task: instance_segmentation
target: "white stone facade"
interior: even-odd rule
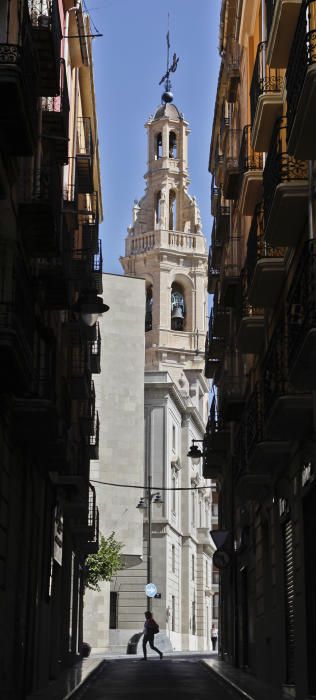
[[[131,483],[142,484],[144,468],[144,434],[143,427],[144,405],[143,379],[144,369],[144,332],[145,290],[144,280],[116,275],[103,274],[103,296],[110,309],[100,320],[102,341],[101,352],[101,374],[95,376],[96,401],[100,419],[99,460],[90,462],[90,477],[95,487],[100,517],[100,533],[108,536],[114,530],[116,539],[124,544],[122,552],[126,568],[141,561],[143,555],[142,526],[135,506],[141,492],[127,487]],[[85,591],[84,638],[94,649],[103,650],[109,647],[109,623],[110,583],[103,583],[101,593]],[[92,480],[124,484],[126,487],[114,487],[98,484]],[[124,607],[124,594],[122,585],[120,593],[121,611]],[[128,610],[134,601],[127,600]]]

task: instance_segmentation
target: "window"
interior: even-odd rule
[[[195,525],[195,493],[193,492],[191,492],[191,521],[193,528]]]
[[[213,570],[212,578],[212,582],[214,585],[218,585],[219,583],[219,570],[214,567]]]
[[[150,331],[152,328],[152,313],[153,293],[153,289],[152,285],[149,285],[146,290],[146,304],[145,325],[145,332]]]
[[[110,592],[110,626],[109,624],[110,629],[117,629],[117,620],[118,600],[118,596],[117,592]]]
[[[176,428],[174,424],[172,427],[172,448],[173,452],[176,452]]]
[[[192,604],[192,634],[195,635],[196,633],[196,618],[195,605],[195,601],[193,601]]]
[[[218,503],[212,503],[212,517],[214,518],[218,518]]]
[[[199,503],[199,527],[202,528],[202,501],[200,498]]]
[[[172,612],[171,627],[172,631],[175,631],[175,618],[176,610],[175,608],[176,604],[175,600],[175,596],[172,596]]]
[[[195,557],[193,553],[192,556],[192,568],[191,577],[194,582],[195,579]]]
[[[169,134],[169,158],[177,158],[177,138],[175,132],[171,131]]]
[[[175,573],[175,545],[172,545],[172,572]]]
[[[162,158],[162,134],[161,132],[157,134],[156,138],[156,142],[155,155],[156,159],[158,159]]]
[[[177,493],[176,489],[177,485],[177,473],[175,469],[172,469],[172,512],[175,516],[176,512],[177,498]]]
[[[171,290],[171,330],[182,331],[184,328],[185,310],[184,295],[181,287],[178,283],[173,283]]]
[[[176,193],[174,190],[170,190],[169,195],[169,230],[171,231],[176,230],[177,226],[177,222],[176,201]]]
[[[206,587],[208,587],[209,583],[209,572],[208,561],[206,561]]]
[[[161,217],[161,191],[158,191],[155,196],[155,228],[157,228],[159,226]]]
[[[213,595],[212,604],[212,616],[213,620],[218,620],[219,614],[219,595],[220,594],[216,593]]]

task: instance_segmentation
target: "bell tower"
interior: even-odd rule
[[[144,322],[146,345],[146,370],[180,369],[202,369],[206,329],[207,303],[206,283],[207,255],[205,238],[202,232],[200,214],[195,197],[189,195],[188,148],[189,124],[173,102],[169,75],[176,70],[178,60],[174,54],[172,64],[161,82],[165,79],[165,88],[160,105],[146,123],[148,142],[148,167],[145,175],[146,187],[144,197],[134,202],[132,223],[128,230],[125,245],[125,254],[121,261],[125,275],[143,277],[146,281],[146,315]]]

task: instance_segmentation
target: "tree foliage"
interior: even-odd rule
[[[87,557],[86,564],[87,572],[85,584],[87,588],[96,591],[100,591],[100,587],[99,585],[101,581],[110,581],[117,572],[118,570],[122,568],[121,553],[123,545],[115,539],[115,533],[114,530],[108,538],[106,538],[101,534],[99,550],[96,554],[92,554]]]

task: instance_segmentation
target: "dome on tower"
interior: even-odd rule
[[[159,106],[155,113],[154,118],[154,120],[163,118],[164,117],[178,120],[182,119],[182,117],[177,107],[169,102],[170,103],[165,103]]]

